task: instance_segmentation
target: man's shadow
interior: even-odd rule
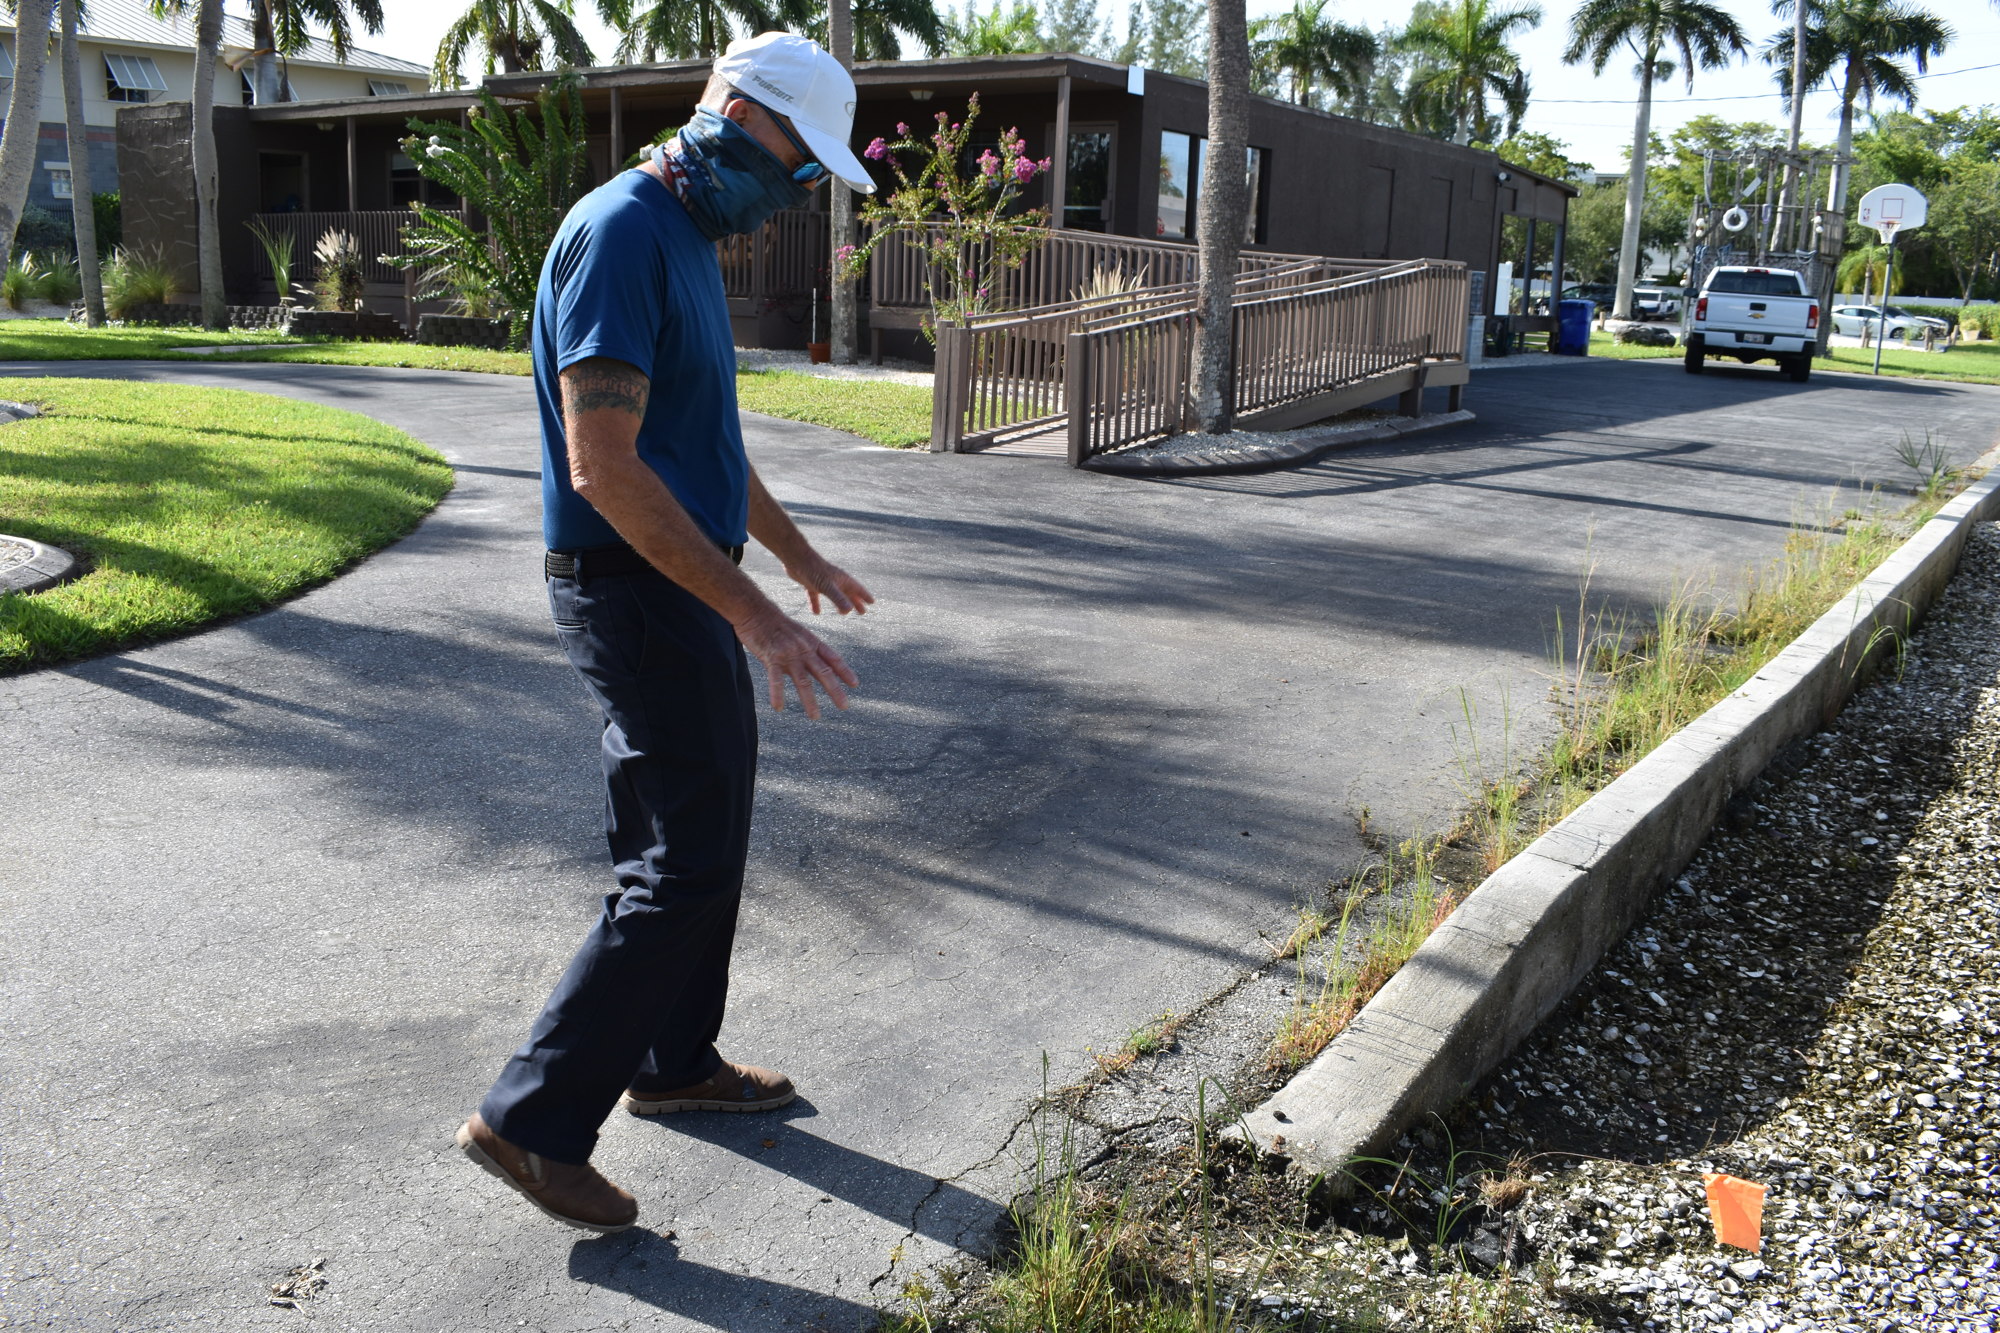
[[[757,1116],[668,1116],[652,1121],[663,1131],[678,1132],[736,1153],[900,1227],[955,1248],[967,1248],[992,1235],[1004,1207],[951,1182],[859,1152],[802,1130],[797,1123],[817,1114],[811,1103],[802,1097],[777,1114]],[[726,1329],[808,1325],[815,1327],[872,1327],[880,1313],[872,1307],[847,1299],[683,1260],[672,1241],[648,1230],[638,1229],[615,1236],[577,1242],[571,1253],[571,1278],[609,1288],[667,1311]]]

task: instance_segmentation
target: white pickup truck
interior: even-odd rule
[[[1774,359],[1795,383],[1808,380],[1820,316],[1819,302],[1808,293],[1803,276],[1791,270],[1727,266],[1713,270],[1693,306],[1685,330],[1685,367],[1688,373],[1700,373],[1707,357],[1729,357],[1745,363]]]

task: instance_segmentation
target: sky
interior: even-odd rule
[[[1571,146],[1569,155],[1606,171],[1622,170],[1631,141],[1637,85],[1629,63],[1612,62],[1603,76],[1592,76],[1587,66],[1565,66],[1561,60],[1571,6],[1547,4],[1544,22],[1515,43],[1531,78],[1532,98],[1523,129],[1545,133]],[[1954,43],[1921,82],[1923,108],[1943,109],[2000,100],[1992,90],[2000,80],[2000,4],[1992,0],[1927,0],[1926,6],[1956,30]],[[1692,99],[1681,78],[1656,88],[1652,129],[1663,137],[1688,119],[1703,114],[1786,125],[1788,116],[1766,65],[1754,58],[1723,70],[1697,72]],[[464,8],[467,0],[389,0],[383,34],[361,36],[359,45],[428,64],[444,31]],[[1786,23],[1771,14],[1766,0],[1720,0],[1751,36],[1753,51]],[[1807,96],[1804,132],[1809,141],[1830,142],[1837,127],[1838,101],[1824,90]],[[579,0],[578,27],[604,59],[616,42],[595,18],[590,0]],[[1332,0],[1330,16],[1354,23],[1377,21],[1382,10],[1358,0]],[[1252,17],[1290,7],[1287,0],[1247,0]],[[1103,4],[1106,13],[1124,13],[1122,0]],[[242,0],[227,0],[232,13],[245,9]]]

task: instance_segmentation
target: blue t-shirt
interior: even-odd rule
[[[540,277],[532,328],[532,363],[541,422],[544,538],[549,549],[574,550],[620,542],[614,528],[571,487],[558,372],[585,358],[610,357],[632,365],[651,377],[648,405],[637,439],[638,455],[655,471],[698,526],[719,545],[739,545],[746,541],[748,473],[735,391],[735,353],[726,299],[715,251],[663,183],[638,170],[627,170],[586,196],[569,212],[550,247]]]

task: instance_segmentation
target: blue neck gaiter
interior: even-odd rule
[[[794,180],[781,161],[735,122],[713,110],[701,106],[690,123],[678,131],[679,153],[663,147],[660,151],[672,157],[683,173],[681,201],[700,232],[712,242],[731,234],[752,232],[781,208],[804,206],[811,194],[806,186]]]

